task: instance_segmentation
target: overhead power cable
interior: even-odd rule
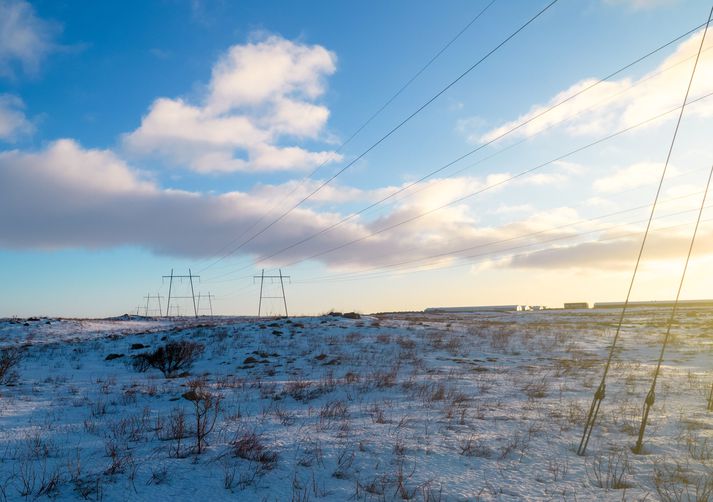
[[[255,264],[264,262],[330,231],[334,229],[355,217],[364,213],[419,184],[490,145],[508,136],[527,125],[588,91],[620,74],[635,65],[690,35],[705,25],[705,22],[674,38],[600,79],[561,100],[549,107],[510,128],[506,131],[453,160],[430,172],[418,179],[393,192],[358,211],[351,214],[332,224],[277,251],[258,259]],[[485,158],[479,160],[476,164],[491,158],[503,151],[503,149]],[[226,275],[250,268],[252,264],[227,273]],[[548,126],[545,130],[566,121],[569,117]],[[452,174],[459,173],[475,164],[473,164]],[[592,108],[590,107],[579,112],[575,116]],[[517,145],[508,146],[506,150]],[[677,65],[672,65],[669,69]]]
[[[545,229],[489,241],[475,245],[451,250],[407,260],[376,266],[363,270],[333,274],[326,274],[315,279],[318,280],[325,280],[342,277],[359,276],[386,269],[397,268],[437,258],[451,258],[462,259],[482,256],[481,255],[457,256],[466,252],[519,240],[540,236],[585,224],[593,223],[597,221],[645,209],[650,209],[650,204],[638,206],[572,222]],[[559,240],[568,239],[599,232],[604,232],[619,227],[618,225],[613,227],[598,228],[590,231],[560,236],[551,239],[530,243],[535,245],[553,242]],[[661,204],[669,202],[675,202],[701,194],[700,190],[692,193],[670,198],[660,202]],[[675,213],[669,216],[674,216],[691,212],[687,210]],[[420,266],[429,266],[425,264]]]
[[[285,211],[267,225],[227,253],[222,259],[227,258],[261,235],[319,192],[326,186],[377,147],[451,88],[484,62],[543,14],[559,0],[551,0],[549,3],[502,41],[434,95],[375,142],[334,174],[321,183],[313,190],[289,209]]]
[[[505,255],[510,256],[513,251],[530,248],[536,248],[543,245],[575,239],[590,235],[606,232],[641,223],[647,223],[647,218],[634,221],[617,224],[606,227],[555,237],[549,239],[469,255],[457,257],[462,263],[437,268],[437,270],[444,270],[472,265],[474,262],[468,260]],[[413,272],[435,270],[431,268],[423,268],[437,265],[440,261],[435,261],[412,267],[391,272],[372,273],[360,275],[356,273],[351,276],[341,277],[337,274],[323,276],[296,282],[297,283],[317,282],[321,283],[328,282],[338,282],[369,279],[377,279],[402,275],[406,272]],[[593,241],[598,243],[610,241],[632,236],[632,231],[606,237]],[[657,219],[669,218],[686,214],[697,211],[699,209],[690,209],[676,212],[657,217]],[[691,223],[670,225],[657,230],[669,230],[682,227]],[[429,257],[422,257],[420,261],[436,258],[443,258],[436,255]],[[524,253],[513,256],[526,256],[532,252]],[[546,248],[541,250],[552,249]]]
[[[410,78],[385,102],[373,113],[345,140],[334,151],[339,153],[395,100],[449,48],[454,43],[498,0],[492,0],[483,8],[452,38],[433,56]],[[288,193],[275,204],[268,209],[265,213],[248,227],[241,232],[241,234],[220,249],[217,254],[222,253],[231,246],[238,242],[249,232],[260,223],[279,206],[284,204],[284,201],[289,200],[295,192],[301,188],[301,187],[327,164],[330,160],[325,160],[306,176]],[[199,270],[199,273],[217,264],[229,256],[231,254],[226,254],[213,261],[205,267]]]
[[[411,223],[431,214],[469,199],[475,196],[531,174],[538,170],[551,164],[562,160],[642,126],[653,122],[684,107],[677,107],[656,115],[645,120],[577,148],[559,156],[497,182],[484,187],[429,210],[418,214],[396,223],[387,226],[363,236],[314,254],[306,258],[291,263],[286,266],[293,266],[298,263],[310,260],[336,251],[394,229],[403,225]],[[689,105],[713,95],[713,92],[688,102]]]
[[[287,264],[286,268],[336,251],[386,232],[403,225],[411,223],[436,212],[508,183],[531,174],[538,170],[551,164],[562,160],[609,140],[648,124],[683,108],[678,107],[668,110],[625,128],[574,149],[564,154],[495,183],[491,184],[441,205],[403,220],[344,243]],[[687,106],[703,100],[713,95],[711,92],[690,101],[685,105]],[[212,280],[239,272],[245,268],[241,268],[209,279]]]
[[[709,174],[695,225],[688,249],[688,250],[673,306],[667,322],[667,327],[662,344],[650,388],[644,402],[642,417],[638,434],[637,441],[633,449],[633,453],[642,453],[644,436],[650,411],[655,401],[655,394],[657,382],[666,349],[669,342],[672,325],[678,311],[679,301],[689,264],[704,209],[708,191],[711,183],[711,177],[713,177],[713,164]]]
[[[713,177],[713,165],[712,165],[701,202],[695,226],[693,231],[685,260],[673,306],[667,322],[667,327],[662,344],[659,356],[650,387],[644,402],[642,417],[638,434],[637,441],[633,449],[633,453],[642,453],[643,441],[650,411],[654,404],[655,400],[655,394],[657,382],[667,345],[669,341],[672,325],[677,313],[680,296],[686,276],[687,271],[700,223],[712,177]],[[684,100],[684,104],[688,97],[696,71],[696,67],[703,47],[707,32],[708,25],[704,31],[698,52],[698,56],[694,65]],[[682,116],[681,112],[669,151],[668,156],[670,158]],[[713,14],[713,6],[709,15],[709,24]]]
[[[625,301],[620,315],[599,386],[595,392],[577,452],[580,456],[584,456],[602,401],[605,397],[606,379],[629,303],[631,294],[643,253],[653,218],[676,140],[685,108],[688,103],[688,99],[709,25],[713,14],[713,8],[711,8],[702,36],[696,59],[693,66],[674,130],[656,192],[652,205],[648,223],[645,230],[628,289]],[[637,441],[638,446],[641,441]]]

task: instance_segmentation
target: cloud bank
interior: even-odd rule
[[[555,127],[571,136],[598,135],[632,126],[650,117],[681,105],[695,56],[699,47],[702,34],[701,30],[678,45],[673,53],[654,69],[638,79],[624,78],[604,82],[537,118],[544,111],[597,82],[594,78],[582,80],[557,93],[545,103],[533,106],[528,112],[511,121],[506,122],[483,133],[475,132],[469,134],[467,125],[470,119],[461,119],[461,126],[468,139],[475,143],[484,143],[494,140],[522,122],[533,120],[508,136],[512,137],[531,137],[551,127]],[[713,91],[713,37],[707,37],[696,72],[696,76],[690,95],[692,99]],[[713,117],[713,100],[704,100],[687,109],[687,116]],[[673,113],[668,120],[675,118]]]
[[[336,56],[322,46],[301,44],[275,36],[270,36],[262,40],[232,47],[213,66],[211,79],[199,101],[195,104],[181,98],[158,98],[153,102],[138,129],[124,136],[124,144],[132,153],[158,156],[201,173],[247,171],[251,172],[305,170],[327,162],[340,160],[341,156],[332,150],[314,151],[288,143],[308,140],[317,141],[323,133],[329,116],[329,108],[316,102],[326,92],[325,78],[336,71]]]

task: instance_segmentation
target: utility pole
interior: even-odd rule
[[[281,269],[278,269],[282,293],[283,300],[285,309],[285,316],[288,317],[288,312],[286,299],[284,287],[283,276],[281,272]]]
[[[261,315],[261,307],[263,299],[282,299],[283,301],[285,312],[285,317],[288,317],[288,311],[284,286],[284,279],[290,280],[290,276],[283,275],[280,268],[278,271],[278,275],[265,275],[264,269],[262,269],[261,274],[253,277],[254,281],[260,278],[260,292],[258,310],[258,319]],[[264,287],[263,289],[265,279],[268,279],[272,281],[279,280],[282,294],[281,296],[263,296]]]
[[[189,267],[189,275],[174,275],[172,268],[170,275],[166,275],[162,276],[162,280],[169,279],[169,290],[167,304],[166,316],[168,317],[170,312],[170,304],[171,298],[178,299],[192,299],[194,310],[194,316],[198,318],[198,312],[195,297],[193,279],[201,277],[198,275],[193,275]],[[172,284],[174,279],[188,279],[191,287],[191,296],[172,296]]]
[[[173,269],[171,269],[169,287],[167,303],[167,306],[166,317],[169,317],[170,309],[171,292],[172,288],[173,276]],[[167,277],[163,275],[162,280],[166,278]]]
[[[194,309],[194,314],[196,318],[198,317],[198,313],[196,305],[194,290],[193,281],[193,277],[194,277],[191,272],[191,270],[189,267],[189,275],[188,275],[191,287],[191,292]]]
[[[208,299],[209,306],[208,308],[210,312],[210,317],[213,318],[213,316],[212,299],[215,298],[215,295],[212,295],[209,291],[207,295],[206,295],[199,292],[198,298],[197,309],[199,313],[202,310],[200,305],[201,299],[201,298],[205,298],[204,297]],[[205,310],[205,308],[202,309]]]
[[[148,318],[150,312],[157,312],[157,316],[161,316],[163,311],[162,312],[161,300],[162,296],[157,293],[154,297],[149,293],[144,298],[146,299],[145,314]],[[158,300],[158,310],[150,309],[150,301],[154,299]]]

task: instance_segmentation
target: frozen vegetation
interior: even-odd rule
[[[713,413],[705,410],[711,381],[713,311],[686,309],[680,313],[663,369],[642,456],[631,452],[668,310],[637,310],[628,317],[608,383],[607,394],[586,458],[575,453],[592,395],[597,386],[618,311],[560,311],[460,314],[387,314],[357,318],[337,316],[268,320],[236,318],[159,320],[135,317],[102,320],[0,319],[0,500],[217,500],[228,499],[281,501],[334,500],[713,500]]]

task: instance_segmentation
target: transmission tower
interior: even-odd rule
[[[169,287],[167,303],[166,317],[168,317],[170,312],[170,305],[171,299],[192,299],[194,310],[194,316],[198,318],[198,312],[197,308],[193,282],[194,277],[200,279],[200,276],[192,274],[189,267],[189,275],[174,275],[172,268],[170,275],[166,275],[162,276],[162,280],[169,279]],[[172,296],[172,285],[174,279],[189,279],[191,290],[191,296]]]
[[[197,306],[197,311],[199,312],[202,310],[209,310],[210,312],[210,317],[213,318],[213,312],[212,301],[215,297],[215,295],[212,295],[209,291],[208,294],[203,294],[199,292]],[[209,306],[201,308],[200,304],[202,298],[207,298]]]
[[[283,301],[285,312],[285,317],[288,317],[288,311],[284,286],[284,279],[290,280],[290,276],[282,275],[281,269],[278,269],[278,275],[265,275],[264,269],[261,270],[261,275],[253,277],[254,281],[260,278],[260,292],[258,310],[258,317],[262,316],[261,315],[262,299],[282,299]],[[281,288],[281,296],[263,296],[264,284],[265,279],[272,281],[279,280]]]
[[[158,294],[153,295],[149,294],[143,298],[146,299],[145,312],[145,316],[148,317],[150,312],[156,312],[158,317],[162,315],[162,311],[161,300],[163,297]],[[150,301],[155,299],[158,303],[158,309],[150,309]]]

